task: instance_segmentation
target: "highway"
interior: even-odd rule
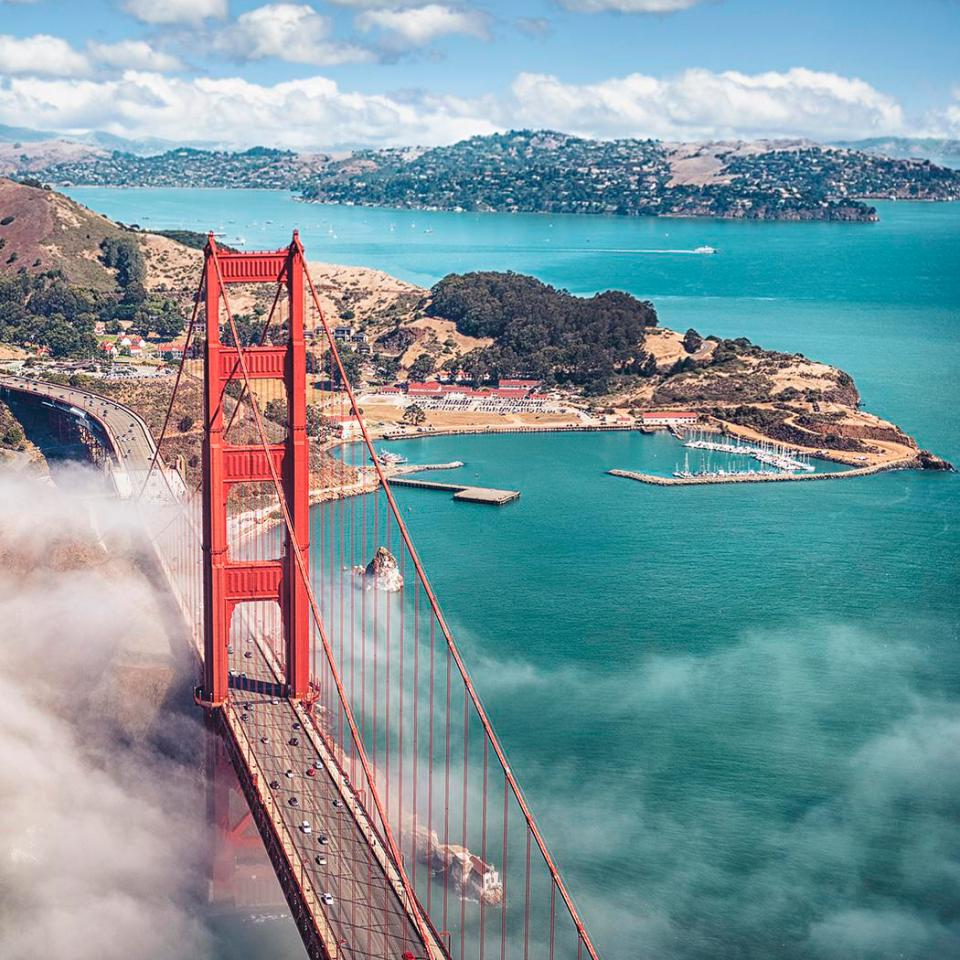
[[[282,696],[282,671],[271,651],[268,637],[256,633],[254,618],[240,607],[233,619],[229,654],[230,692],[222,719],[243,753],[253,781],[265,799],[264,806],[309,910],[317,915],[327,957],[349,960],[403,960],[410,957],[440,960],[447,955],[432,934],[427,946],[405,908],[405,896],[364,811],[303,706]],[[130,475],[136,496],[157,447],[144,421],[126,406],[86,391],[0,373],[0,385],[80,409],[104,426],[120,467]],[[201,650],[203,638],[193,637]]]
[[[114,401],[80,389],[45,382],[9,374],[0,374],[0,385],[38,396],[57,401],[66,406],[73,406],[100,422],[107,432],[119,461],[125,464],[131,474],[141,474],[149,468],[155,449],[153,439],[143,421],[128,408]]]

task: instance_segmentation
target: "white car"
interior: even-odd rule
[[[308,835],[312,833],[312,827],[308,820],[301,821],[300,828],[304,834]]]
[[[326,865],[327,861],[326,857],[321,855],[317,855],[314,859],[316,864],[322,866]]]
[[[322,893],[321,898],[322,902],[327,905],[333,905],[334,901],[333,896],[329,893]]]

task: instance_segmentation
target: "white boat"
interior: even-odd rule
[[[712,255],[717,253],[717,250],[711,246],[707,245],[703,245],[696,248],[692,251],[696,254],[705,255]]]
[[[377,452],[377,458],[382,464],[389,465],[399,465],[407,462],[407,458],[388,450],[382,449]]]

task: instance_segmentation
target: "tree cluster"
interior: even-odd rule
[[[91,356],[95,349],[94,324],[106,298],[93,292],[72,288],[60,272],[49,271],[34,276],[22,271],[12,278],[0,280],[0,341],[21,345],[35,345],[47,347],[54,357]]]
[[[454,321],[461,334],[495,340],[491,346],[472,351],[464,357],[463,366],[477,382],[506,377],[529,377],[549,383],[566,383],[583,387],[586,393],[605,393],[616,376],[641,374],[650,366],[643,345],[646,331],[658,322],[653,305],[620,291],[607,291],[585,299],[555,288],[531,277],[513,273],[478,272],[461,275],[450,274],[433,287],[428,313]]]

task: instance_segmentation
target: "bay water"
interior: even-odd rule
[[[683,452],[671,439],[630,434],[541,434],[417,439],[393,445],[414,462],[465,461],[460,474],[479,484],[522,490],[521,500],[501,509],[459,504],[436,492],[402,488],[397,496],[487,707],[604,958],[858,960],[934,960],[960,956],[960,480],[953,475],[904,472],[827,483],[657,488],[606,476],[609,467],[668,470]],[[752,340],[838,365],[855,376],[867,409],[894,421],[939,455],[960,460],[960,205],[881,203],[879,224],[808,224],[427,213],[308,205],[276,191],[71,189],[68,193],[97,211],[148,228],[214,229],[252,249],[283,245],[298,225],[310,259],[376,267],[425,286],[452,270],[514,269],[585,295],[612,286],[653,300],[665,326]],[[705,243],[718,249],[715,257],[686,253]]]

